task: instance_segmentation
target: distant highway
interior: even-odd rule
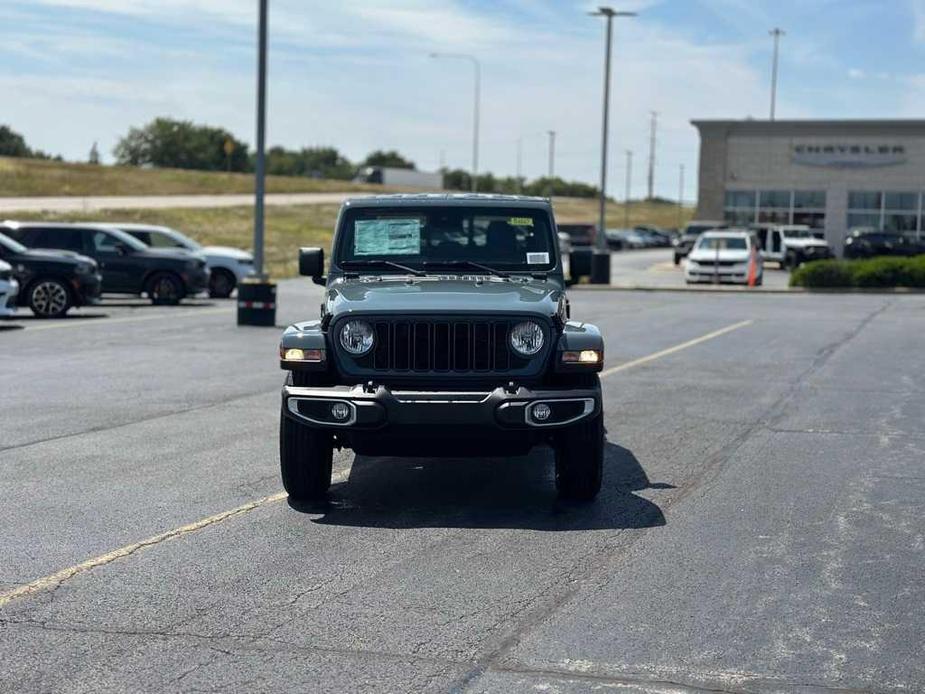
[[[207,208],[245,206],[253,204],[254,194],[225,194],[221,195],[162,195],[140,196],[95,196],[81,197],[71,196],[49,197],[0,197],[0,214],[15,212],[88,212],[111,209]],[[360,192],[327,192],[323,193],[283,193],[266,195],[264,204],[275,205],[341,204],[346,198],[368,195]]]

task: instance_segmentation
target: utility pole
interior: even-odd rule
[[[655,159],[656,139],[657,119],[658,113],[654,111],[651,112],[648,170],[647,188],[648,190],[647,199],[652,200],[654,197],[654,181]]]
[[[680,229],[682,220],[684,187],[684,177],[685,169],[684,164],[680,164],[679,183],[678,206],[678,228]]]
[[[771,89],[770,114],[770,120],[775,121],[777,83],[778,77],[779,43],[780,37],[786,33],[781,29],[776,27],[768,33],[773,37],[773,51],[772,66]]]
[[[479,60],[474,55],[458,53],[435,53],[430,53],[430,57],[435,59],[442,58],[462,59],[471,62],[474,70],[474,87],[473,120],[472,165],[471,192],[477,192],[479,145],[480,99],[481,65]]]
[[[517,185],[517,189],[519,193],[523,192],[522,162],[522,137],[517,139],[516,173]]]
[[[264,270],[264,203],[265,181],[265,141],[266,95],[267,39],[267,26],[268,0],[259,0],[258,55],[257,118],[255,176],[255,215],[254,238],[254,256],[255,274],[260,278],[265,279]]]
[[[601,163],[599,209],[599,223],[596,238],[596,247],[592,260],[592,268],[591,283],[610,284],[610,257],[606,234],[606,184],[609,110],[612,30],[612,21],[614,17],[632,17],[637,15],[633,12],[618,12],[609,7],[599,7],[598,11],[589,14],[606,18],[604,84],[602,128]]]
[[[625,182],[624,216],[624,228],[629,229],[630,208],[632,163],[633,154],[632,150],[625,150],[626,159]]]
[[[554,176],[555,142],[556,132],[555,130],[548,130],[547,132],[549,137],[548,152],[548,176],[551,180]]]

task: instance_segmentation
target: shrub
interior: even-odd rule
[[[792,273],[789,285],[810,288],[891,288],[896,287],[925,288],[925,254],[913,257],[881,257],[859,260],[828,260],[811,262],[802,266]]]
[[[849,288],[854,286],[852,272],[848,269],[848,262],[836,260],[822,260],[804,264],[791,274],[790,285],[811,288]]]

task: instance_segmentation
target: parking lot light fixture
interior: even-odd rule
[[[480,79],[481,70],[480,61],[474,56],[470,54],[456,53],[432,52],[429,57],[436,59],[442,58],[459,59],[470,61],[474,69],[474,91],[473,124],[472,163],[472,172],[470,186],[472,192],[477,192],[478,187],[479,147],[480,98]]]
[[[606,23],[604,86],[602,126],[601,165],[600,182],[599,219],[598,232],[596,238],[596,247],[592,262],[592,283],[605,284],[610,284],[610,258],[606,235],[606,183],[608,136],[610,78],[612,33],[612,21],[614,17],[635,17],[636,12],[616,11],[609,7],[599,7],[597,11],[588,13],[592,16],[605,17]]]

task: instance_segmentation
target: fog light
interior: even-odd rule
[[[338,402],[331,405],[331,414],[334,419],[339,421],[343,421],[349,418],[351,411],[349,406],[346,403]]]
[[[533,417],[535,421],[544,421],[548,419],[551,414],[551,410],[549,406],[543,403],[541,403],[534,406],[532,410]]]

